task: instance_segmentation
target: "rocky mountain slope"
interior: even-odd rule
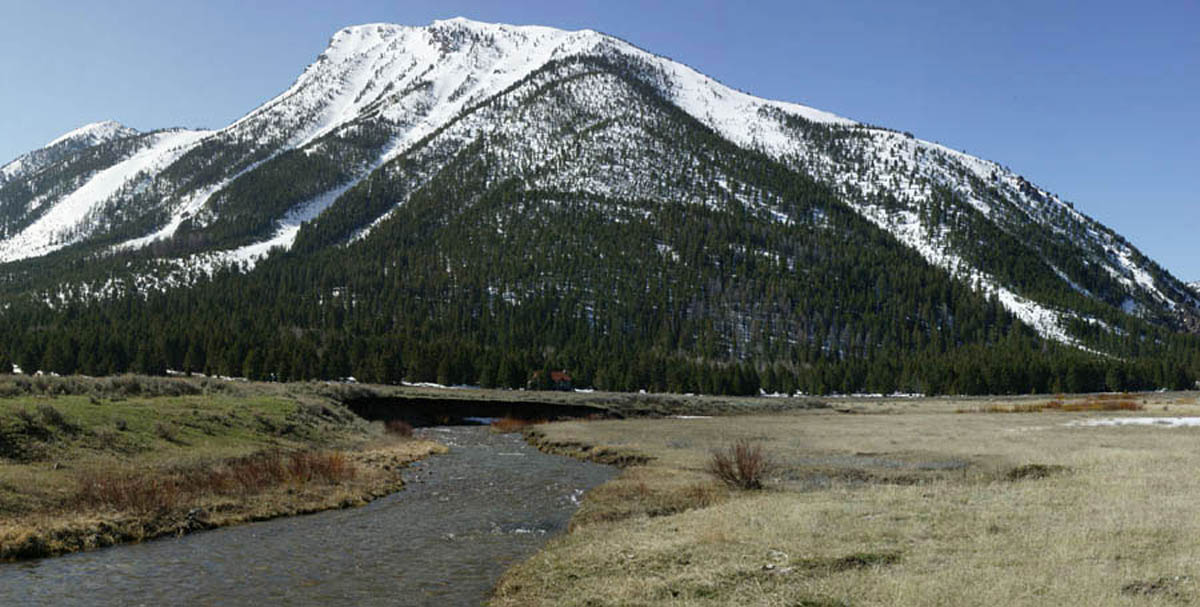
[[[709,331],[708,360],[776,361],[799,356],[869,358],[876,347],[931,347],[934,332],[952,335],[938,350],[1000,338],[965,332],[956,318],[991,318],[980,326],[1005,327],[990,309],[997,305],[1043,340],[1114,356],[1140,355],[1129,335],[1173,335],[1200,327],[1200,296],[1106,227],[1008,168],[912,136],[795,104],[764,100],[733,90],[681,64],[596,32],[487,24],[457,19],[420,27],[374,24],[343,29],[288,90],[222,130],[140,133],[111,124],[87,127],[0,169],[0,293],[62,306],[209,285],[225,268],[256,269],[238,280],[280,281],[318,303],[358,301],[402,274],[416,300],[443,301],[465,292],[483,294],[466,316],[497,305],[567,314],[592,333],[601,322],[636,323],[635,315],[658,317],[674,328],[665,352],[693,352]],[[275,273],[332,262],[359,272],[296,280]],[[918,294],[918,286],[892,284],[895,273],[925,276],[938,295]],[[923,337],[882,337],[885,324]],[[661,300],[651,311],[627,299]],[[870,249],[862,260],[845,243]]]

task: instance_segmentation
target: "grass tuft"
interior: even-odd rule
[[[1058,465],[1034,464],[1024,464],[1016,467],[1008,471],[1005,478],[1010,481],[1031,480],[1035,480],[1042,479],[1057,474],[1061,474],[1067,470],[1066,466]]]
[[[793,562],[793,566],[807,570],[830,573],[887,566],[900,562],[900,554],[893,552],[859,552],[840,557],[831,557],[798,559]]]

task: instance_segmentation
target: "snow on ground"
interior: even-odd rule
[[[88,225],[89,214],[100,209],[106,201],[125,185],[145,172],[161,170],[179,157],[211,132],[182,130],[159,133],[153,144],[116,165],[99,172],[81,187],[63,198],[36,221],[16,235],[0,243],[0,263],[44,255],[79,241],[88,235],[92,226]]]
[[[1151,426],[1168,428],[1200,426],[1200,417],[1119,417],[1089,420],[1077,420],[1069,422],[1064,425],[1076,427]]]

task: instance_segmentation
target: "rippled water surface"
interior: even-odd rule
[[[0,605],[277,605],[473,605],[481,603],[502,571],[534,552],[553,534],[563,531],[584,490],[612,478],[614,468],[543,454],[525,444],[518,435],[496,435],[479,426],[424,429],[425,434],[451,446],[451,453],[418,463],[406,473],[406,489],[362,507],[232,527],[180,537],[18,564],[0,565]]]

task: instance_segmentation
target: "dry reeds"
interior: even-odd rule
[[[147,512],[162,512],[171,510],[205,495],[246,495],[261,492],[278,486],[317,483],[334,484],[354,479],[358,471],[341,452],[300,451],[291,453],[269,452],[228,461],[218,466],[178,468],[150,474],[140,471],[91,469],[77,474],[77,490],[69,505],[75,507],[105,508],[120,511]]]

